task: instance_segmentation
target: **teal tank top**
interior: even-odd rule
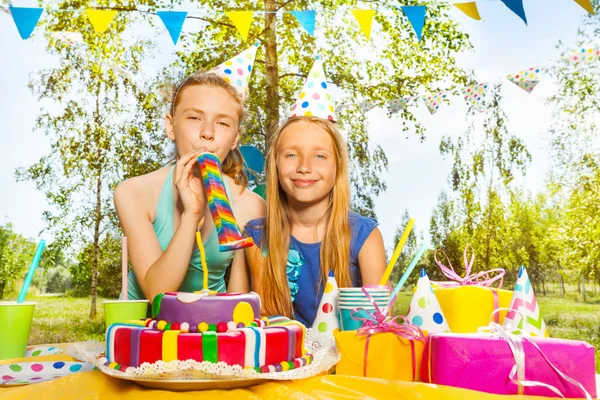
[[[227,269],[233,260],[234,251],[220,252],[217,232],[214,226],[207,238],[203,238],[209,275],[208,281],[209,289],[222,293],[227,292],[224,278]],[[153,226],[162,250],[164,253],[174,234],[174,197],[172,181],[173,167],[169,172],[161,191],[157,205],[155,219]],[[201,264],[199,250],[195,249],[192,254],[186,275],[178,291],[183,292],[191,292],[203,289],[203,272]],[[129,299],[146,299],[132,269],[128,276],[128,293]],[[230,198],[228,185],[225,179],[225,187],[228,197]]]

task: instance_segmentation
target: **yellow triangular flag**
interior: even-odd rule
[[[90,9],[86,9],[86,13],[92,25],[97,33],[102,33],[107,30],[109,25],[115,16],[117,12],[116,10]]]
[[[253,11],[226,11],[225,13],[229,18],[233,24],[238,30],[242,36],[244,41],[246,41],[248,36],[249,30],[252,23],[253,15]]]
[[[372,22],[375,12],[374,10],[366,10],[356,9],[351,11],[358,22],[364,34],[368,41],[370,38]]]
[[[474,2],[466,2],[464,3],[454,3],[453,5],[456,7],[468,16],[476,20],[481,20],[481,19],[477,6],[478,5]]]
[[[575,0],[575,2],[587,11],[592,14],[595,14],[593,7],[590,0]]]

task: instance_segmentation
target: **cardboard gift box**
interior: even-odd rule
[[[341,359],[336,366],[336,374],[362,376],[392,380],[413,381],[418,381],[425,342],[417,340],[409,340],[398,336],[393,333],[376,333],[369,336],[363,336],[354,331],[335,332],[336,345],[341,354]],[[365,348],[368,339],[368,345],[367,354],[365,354]]]
[[[422,381],[442,385],[451,386],[502,395],[519,394],[555,397],[560,397],[548,388],[540,386],[524,387],[513,382],[510,377],[515,362],[515,358],[506,339],[487,333],[471,335],[448,333],[430,334],[424,353],[421,374]],[[517,337],[513,340],[522,341],[524,353],[523,372],[522,381],[534,381],[554,386],[567,398],[584,398],[585,394],[578,385],[570,382],[552,367],[550,362],[563,374],[581,384],[596,399],[595,362],[595,348],[584,342],[571,340],[536,337]]]

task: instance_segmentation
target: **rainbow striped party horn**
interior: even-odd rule
[[[203,153],[197,158],[201,171],[210,211],[216,227],[219,241],[219,251],[223,252],[240,249],[252,246],[254,243],[251,237],[244,237],[234,216],[232,210],[224,185],[223,178],[221,172],[221,161],[217,155],[210,153]]]

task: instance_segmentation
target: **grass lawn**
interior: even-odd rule
[[[73,342],[89,340],[104,340],[104,320],[102,302],[98,300],[98,317],[93,321],[88,320],[90,302],[89,298],[72,298],[58,295],[27,298],[37,302],[30,338],[30,344],[57,343]],[[569,294],[563,298],[551,296],[542,296],[538,297],[541,309],[552,337],[583,340],[600,349],[600,297],[589,297],[585,304],[576,294]],[[402,313],[406,313],[411,296],[410,291],[400,293],[395,309]],[[600,352],[596,351],[596,370],[600,373]]]

